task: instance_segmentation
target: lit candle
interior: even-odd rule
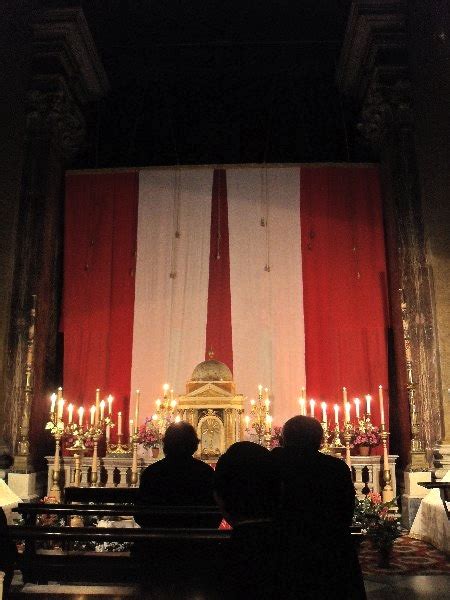
[[[56,405],[57,395],[54,393],[52,393],[50,397],[51,403],[51,407],[50,411],[52,415],[55,411],[55,407]]]
[[[269,430],[271,429],[272,420],[272,416],[270,415],[266,415],[265,421],[266,419],[266,425]]]
[[[90,409],[90,424],[93,425],[95,424],[96,416],[96,409],[95,405],[92,405]]]
[[[356,412],[356,418],[359,422],[360,416],[360,400],[359,398],[355,398],[354,400]]]
[[[118,435],[122,435],[122,412],[119,411],[118,414]]]
[[[383,389],[382,385],[379,385],[379,395],[380,409],[380,413],[381,425],[384,425],[385,423],[384,405],[383,398]]]
[[[345,405],[345,421],[346,423],[350,423],[350,413],[351,407],[350,403],[346,402]]]
[[[255,405],[255,401],[256,400],[252,399],[250,401],[251,406],[254,406]]]
[[[96,390],[95,409],[95,425],[97,425],[99,416],[100,398],[100,390],[98,387]]]
[[[344,406],[347,401],[347,391],[346,387],[343,387],[342,390],[343,396],[343,400]]]
[[[267,411],[269,410],[270,402],[270,401],[267,397],[265,400],[265,406]]]
[[[84,407],[80,406],[78,410],[79,422],[79,426],[82,427],[83,425]]]
[[[244,418],[245,422],[245,425],[247,429],[248,429],[250,422],[250,418],[247,414]]]
[[[62,387],[58,387],[57,392],[57,399],[58,401],[62,399],[62,395],[63,389]]]
[[[113,396],[111,395],[109,395],[107,399],[108,403],[108,414],[111,415],[112,413],[112,408]]]
[[[302,387],[301,390],[301,398],[306,398],[306,391],[305,387]]]
[[[62,420],[63,414],[63,409],[65,400],[62,398],[58,400],[57,419],[60,420]]]
[[[180,414],[179,416],[178,414],[175,418],[175,423],[179,423],[181,420]]]
[[[158,398],[155,403],[157,408],[158,411],[160,408],[161,402],[162,401]]]
[[[170,405],[172,409],[176,409],[175,408],[177,405],[177,401],[173,399],[173,400],[170,401]]]
[[[152,416],[152,420],[155,421],[159,420],[158,419],[158,418],[157,414],[153,414]]]
[[[321,403],[322,413],[322,421],[325,423],[327,423],[327,404],[324,402]]]
[[[371,395],[367,395],[365,396],[366,402],[366,411],[367,415],[370,415],[371,413],[371,405],[370,407],[371,399]]]
[[[336,403],[334,406],[335,420],[335,424],[338,425],[339,425],[339,407]]]
[[[68,423],[69,425],[72,423],[73,419],[73,411],[74,409],[73,404],[70,403],[68,406]]]
[[[174,398],[174,391],[172,388],[170,391],[170,399],[173,400]]]
[[[134,423],[132,419],[130,419],[129,422],[129,435],[130,439],[132,438],[133,434],[133,425]]]
[[[137,429],[139,418],[139,407],[140,395],[140,391],[138,388],[136,391],[135,416],[135,426]]]
[[[305,415],[305,399],[301,397],[299,400],[300,408],[300,413],[301,415]]]
[[[312,399],[310,399],[310,415],[313,419],[315,416],[315,401]]]
[[[170,387],[167,383],[163,385],[163,391],[164,399],[168,398],[167,397],[167,394]]]
[[[100,403],[100,421],[103,421],[104,419],[105,404],[106,404],[104,400],[103,399]]]
[[[258,386],[258,395],[261,400],[262,397],[262,391],[263,387],[260,383]]]
[[[265,389],[265,395],[267,401],[269,398],[269,391],[267,387]]]

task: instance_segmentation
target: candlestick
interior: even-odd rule
[[[108,414],[111,415],[112,413],[112,408],[113,396],[111,395],[109,395],[107,399],[108,403]]]
[[[315,403],[314,399],[310,399],[310,415],[313,419],[315,416]]]
[[[96,390],[95,409],[95,414],[94,412],[95,420],[95,425],[97,425],[99,417],[100,399],[100,390],[98,387]]]
[[[359,422],[360,416],[360,400],[359,398],[355,398],[354,400],[356,412],[356,418]]]
[[[73,411],[74,409],[73,404],[70,403],[68,406],[68,423],[69,425],[72,423],[73,417]]]
[[[301,397],[300,399],[299,397],[300,411],[300,415],[305,415],[305,399]]]
[[[365,396],[366,402],[366,414],[369,415],[371,414],[371,399],[373,398],[369,394]]]
[[[78,410],[79,420],[79,426],[82,427],[83,425],[83,421],[84,409],[81,405]]]
[[[136,391],[135,416],[134,422],[136,430],[137,431],[139,419],[139,409],[140,395],[140,391],[138,388]],[[167,395],[167,390],[165,391]],[[168,390],[168,386],[166,383],[167,387]]]
[[[379,392],[380,412],[380,419],[381,425],[384,425],[385,421],[384,407],[383,396],[383,389],[382,385],[379,385]]]
[[[391,483],[391,474],[389,466],[389,461],[387,447],[387,441],[389,434],[385,428],[383,424],[380,429],[380,436],[382,441],[383,447],[383,476],[384,486],[382,490],[382,496],[383,502],[389,502],[393,500],[394,496],[393,489]]]
[[[345,405],[345,422],[348,423],[350,422],[350,411],[351,407],[350,403],[346,402]]]
[[[98,444],[99,436],[96,432],[92,437],[93,441],[93,452],[91,472],[91,487],[98,487]]]
[[[118,435],[122,435],[122,412],[119,411],[118,414]]]
[[[96,408],[93,404],[90,409],[90,424],[93,425],[95,424],[96,418]]]
[[[51,403],[50,412],[52,415],[55,411],[55,407],[56,405],[57,395],[54,393],[52,393],[50,397]]]
[[[327,404],[324,402],[321,403],[322,413],[322,420],[326,425],[327,421]]]

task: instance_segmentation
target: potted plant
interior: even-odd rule
[[[376,427],[363,421],[360,421],[358,428],[354,431],[351,442],[351,447],[357,447],[361,456],[368,456],[370,453],[372,448],[377,446],[381,443],[381,439],[378,427]]]
[[[374,548],[378,551],[379,561],[379,566],[384,568],[389,567],[390,557],[395,539],[401,535],[401,527],[397,516],[391,512],[396,506],[396,499],[383,503],[381,495],[375,492],[371,492],[363,499],[356,499],[353,523],[361,528],[371,542]]]
[[[145,449],[150,449],[152,453],[152,458],[157,458],[159,454],[159,450],[160,438],[159,432],[153,421],[151,417],[146,417],[144,423],[139,427],[138,436],[138,441],[142,444]]]

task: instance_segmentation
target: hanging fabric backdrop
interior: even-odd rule
[[[96,387],[114,395],[116,408],[126,415],[134,400],[130,390],[141,389],[141,418],[154,412],[154,403],[166,381],[180,394],[196,365],[207,357],[209,349],[232,369],[238,392],[254,398],[259,383],[270,389],[275,425],[298,413],[298,399],[302,386],[317,405],[323,400],[342,405],[342,385],[348,388],[349,399],[371,393],[375,401],[380,383],[387,390],[387,342],[386,271],[378,171],[375,166],[327,166],[160,168],[124,173],[68,173],[67,178],[63,315],[64,347],[64,395],[70,402],[92,404]],[[378,402],[373,402],[374,422],[379,422]]]

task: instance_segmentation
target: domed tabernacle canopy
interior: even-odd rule
[[[228,366],[221,362],[213,359],[212,359],[201,362],[197,365],[194,370],[191,377],[191,381],[196,382],[205,381],[203,382],[217,381],[233,381],[233,376]]]

